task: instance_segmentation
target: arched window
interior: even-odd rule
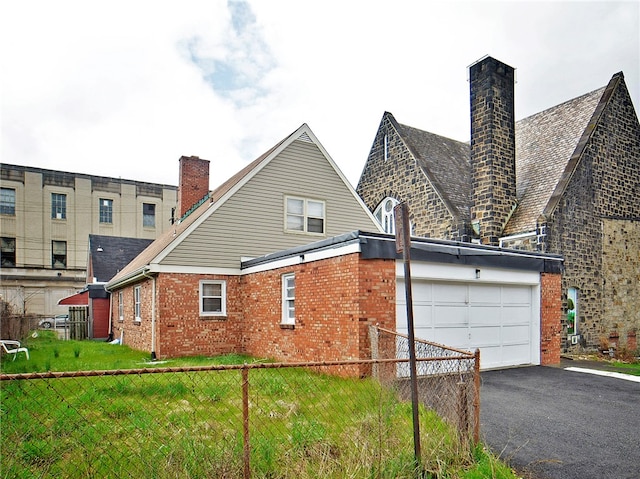
[[[394,207],[400,202],[394,198],[388,197],[383,200],[378,206],[374,212],[374,216],[383,228],[386,233],[391,234],[395,234]]]

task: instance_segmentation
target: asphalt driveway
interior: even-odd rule
[[[582,479],[597,478],[640,479],[640,383],[579,372],[567,371],[561,368],[533,366],[522,368],[482,372],[481,393],[481,440],[526,478],[545,479]]]

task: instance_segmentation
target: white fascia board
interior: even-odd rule
[[[151,274],[167,273],[184,274],[210,274],[232,276],[237,276],[243,273],[239,268],[200,267],[192,266],[168,265],[161,265],[156,263],[149,266],[148,272]]]
[[[271,262],[260,264],[242,271],[243,274],[250,274],[278,269],[285,267],[289,267],[300,264],[313,262],[354,253],[360,253],[361,249],[358,242],[338,247],[315,251],[310,252],[275,260]]]
[[[412,279],[420,280],[453,281],[482,283],[505,284],[540,285],[540,273],[536,271],[523,271],[508,269],[504,269],[463,265],[430,263],[411,261],[411,273]],[[396,276],[399,278],[404,276],[404,264],[402,260],[396,260]],[[476,270],[479,270],[479,278],[476,278]]]

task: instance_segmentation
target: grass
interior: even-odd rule
[[[616,361],[612,363],[620,372],[627,374],[638,376],[640,376],[640,361],[638,361],[631,363]]]
[[[242,395],[240,371],[223,371],[90,377],[0,382],[0,418],[4,429],[0,440],[2,477],[155,477],[159,478],[242,477],[243,440]],[[249,373],[249,417],[251,472],[255,478],[415,478],[410,404],[399,402],[395,394],[373,380],[336,377],[299,368],[251,369]],[[88,341],[60,341],[49,331],[27,341],[32,360],[2,361],[1,368],[5,373],[28,372],[125,369],[145,367],[243,363],[254,360],[238,354],[215,358],[182,358],[164,362],[149,362],[149,355],[126,347]],[[427,408],[420,408],[422,455],[422,478],[515,478],[510,469],[481,447],[473,448],[458,436],[456,430]]]

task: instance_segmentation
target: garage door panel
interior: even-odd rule
[[[529,324],[531,320],[531,311],[530,306],[506,306],[502,308],[502,314],[505,322],[509,323],[524,324]]]
[[[529,325],[512,325],[508,326],[502,326],[502,339],[503,343],[512,343],[523,342],[528,344],[529,332]]]
[[[528,287],[502,286],[503,295],[503,299],[502,303],[506,305],[515,304],[530,305],[531,301],[531,289]]]
[[[468,337],[467,328],[442,328],[433,330],[434,339],[432,340],[438,343],[456,348],[460,348],[464,349],[468,347]]]
[[[436,327],[445,326],[450,326],[454,327],[461,326],[466,326],[468,323],[468,308],[464,306],[453,306],[455,305],[448,306],[436,305],[433,307],[434,323]]]
[[[433,283],[433,293],[435,301],[439,303],[460,303],[465,304],[467,301],[467,286],[453,283]]]
[[[501,301],[501,290],[494,285],[469,285],[469,302],[473,304],[491,303],[500,305]]]
[[[499,325],[501,321],[501,308],[498,306],[479,306],[473,305],[470,311],[470,317],[469,322],[471,327],[487,325]]]
[[[509,365],[516,365],[529,364],[531,363],[530,354],[530,349],[525,345],[503,345],[502,350],[502,359],[503,363],[507,361]]]
[[[475,348],[477,347],[498,346],[501,344],[501,329],[499,325],[494,327],[480,327],[472,328],[470,334],[471,338],[470,345]]]

